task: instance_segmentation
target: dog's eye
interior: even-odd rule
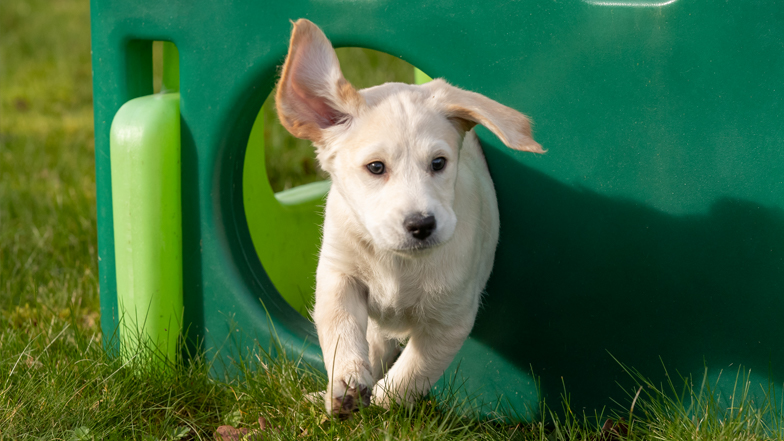
[[[442,157],[438,157],[432,161],[431,166],[433,171],[439,171],[443,170],[446,164],[446,158]]]
[[[379,161],[374,161],[367,165],[367,169],[372,173],[378,175],[382,174],[385,170],[385,164]]]

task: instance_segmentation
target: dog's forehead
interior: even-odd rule
[[[354,143],[365,145],[377,142],[382,142],[400,145],[419,145],[438,140],[444,140],[451,144],[457,137],[456,131],[431,99],[431,94],[419,86],[397,83],[387,83],[382,85],[361,90],[367,106],[348,135]]]
[[[359,92],[364,98],[368,107],[374,107],[381,103],[390,99],[402,100],[419,101],[431,95],[425,89],[418,85],[414,85],[403,83],[390,82],[360,90]]]

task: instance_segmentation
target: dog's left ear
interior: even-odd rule
[[[336,54],[325,34],[313,23],[305,19],[299,19],[293,26],[288,54],[283,68],[276,95],[276,106],[281,123],[293,136],[312,141],[317,147],[323,144],[324,129],[347,123],[352,117],[357,115],[364,103],[363,98],[342,74]]]
[[[532,137],[531,122],[525,115],[480,94],[468,91],[452,86],[439,78],[423,85],[431,94],[431,99],[435,100],[435,104],[438,108],[459,130],[468,131],[477,124],[482,125],[491,131],[507,146],[516,150],[544,153],[543,149]]]

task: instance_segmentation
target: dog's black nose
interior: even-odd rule
[[[425,216],[418,214],[414,214],[406,217],[404,223],[406,230],[410,232],[412,236],[419,240],[424,240],[431,235],[432,231],[436,229],[436,220],[433,215]]]

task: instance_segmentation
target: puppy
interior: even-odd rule
[[[407,405],[428,392],[449,365],[472,329],[483,289],[491,272],[499,231],[499,217],[493,184],[473,126],[481,123],[512,149],[543,153],[542,147],[532,139],[529,120],[522,114],[481,95],[465,91],[438,80],[419,86],[394,82],[358,91],[343,77],[335,52],[323,32],[309,20],[301,19],[294,24],[289,49],[275,98],[280,122],[295,137],[311,140],[320,165],[333,180],[327,199],[313,313],[330,385],[324,396],[327,413],[351,413],[360,403],[387,406],[393,401]],[[401,353],[401,342],[408,341]]]

